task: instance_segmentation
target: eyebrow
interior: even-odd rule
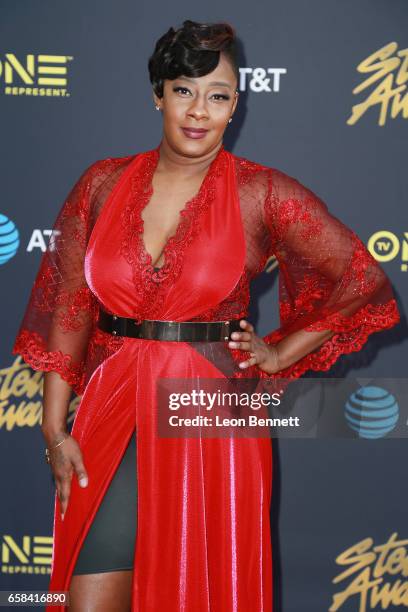
[[[209,83],[209,86],[223,86],[228,88],[231,89],[231,87],[227,82],[219,81],[213,81]],[[196,80],[188,77],[178,77],[178,80],[182,80],[190,82],[196,84],[197,82]]]

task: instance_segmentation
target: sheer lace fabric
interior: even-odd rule
[[[269,258],[275,255],[279,263],[279,303],[280,327],[263,337],[267,343],[274,343],[296,329],[318,330],[332,329],[336,334],[310,354],[275,375],[267,375],[256,366],[242,370],[236,365],[248,357],[248,352],[230,348],[222,342],[217,351],[236,366],[229,373],[236,377],[297,377],[309,370],[328,370],[341,354],[359,350],[372,332],[394,326],[400,319],[390,282],[382,269],[355,233],[329,212],[327,207],[313,192],[285,173],[233,155],[245,240],[246,258],[241,277],[227,298],[214,307],[191,320],[206,321],[246,318],[250,299],[249,285],[252,279],[262,272]],[[59,372],[78,394],[82,393],[96,368],[122,346],[123,339],[103,332],[96,325],[99,308],[99,301],[87,284],[84,272],[84,257],[93,226],[108,196],[135,156],[98,160],[87,168],[69,193],[56,219],[48,248],[42,259],[13,349],[34,369]],[[154,304],[159,304],[161,294],[177,277],[183,265],[183,251],[200,230],[199,219],[215,196],[213,179],[222,175],[225,152],[210,171],[205,186],[181,213],[182,220],[176,234],[166,245],[164,267],[157,272],[141,246],[141,211],[148,201],[158,153],[155,149],[146,153],[142,174],[135,179],[123,219],[121,252],[132,268],[139,292],[135,319],[154,318]]]
[[[19,353],[32,368],[45,371],[57,371],[73,388],[77,394],[82,394],[86,383],[98,365],[121,345],[122,340],[103,332],[96,326],[99,310],[98,301],[87,285],[84,272],[84,260],[87,244],[95,221],[108,194],[129,162],[130,158],[99,160],[85,170],[67,196],[56,218],[48,247],[42,258],[38,272],[32,286],[30,297],[13,348],[13,354]]]

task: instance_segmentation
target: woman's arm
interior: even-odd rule
[[[42,258],[39,270],[33,284],[30,296],[13,348],[13,354],[19,353],[31,367],[44,372],[43,395],[43,412],[41,428],[49,454],[50,466],[54,476],[62,518],[65,513],[69,499],[72,475],[77,474],[80,486],[87,486],[87,475],[78,443],[67,431],[67,415],[72,389],[79,394],[83,391],[85,376],[85,366],[96,315],[96,300],[86,283],[84,272],[84,259],[88,237],[91,227],[91,202],[94,179],[99,167],[97,163],[92,165],[83,173],[66,198],[54,224],[50,242]]]
[[[239,340],[239,345],[230,344],[231,348],[249,351],[249,355],[241,356],[241,368],[246,369],[256,365],[261,377],[297,378],[308,370],[328,370],[341,354],[360,350],[370,334],[389,328],[399,322],[400,317],[389,279],[354,231],[333,215],[321,199],[295,179],[275,169],[269,169],[269,185],[264,204],[264,221],[271,239],[271,255],[275,255],[279,265],[279,304],[280,326],[262,338],[256,335],[250,323],[240,324],[247,331],[232,334],[232,340]]]
[[[77,441],[68,433],[66,425],[69,402],[72,392],[72,388],[56,371],[44,372],[43,403],[43,415],[41,428],[49,453],[49,459],[55,480],[57,494],[60,504],[60,512],[63,520],[69,501],[72,477],[75,472],[81,487],[86,487],[88,483],[88,477],[81,450]]]
[[[43,394],[43,408],[41,429],[48,447],[54,446],[63,439],[67,432],[67,418],[70,398],[72,393],[72,387],[56,372],[51,371],[44,373]]]
[[[229,342],[229,347],[252,352],[254,355],[251,359],[240,362],[240,368],[246,368],[256,364],[266,374],[274,374],[291,366],[326,342],[333,336],[335,332],[331,330],[326,330],[318,332],[309,332],[302,330],[293,332],[277,343],[272,345],[267,344],[263,339],[255,334],[254,328],[246,319],[240,324],[244,332],[233,332],[231,336],[233,340]]]
[[[48,247],[42,258],[14,344],[12,352],[20,355],[33,369],[58,373],[79,395],[83,390],[86,358],[90,339],[93,331],[96,306],[96,300],[86,282],[84,271],[84,260],[88,236],[91,229],[91,202],[94,189],[93,185],[98,166],[97,162],[86,169],[68,194],[55,220]],[[54,390],[56,378],[51,376],[44,379],[48,392]],[[68,393],[66,387],[60,387],[64,401]]]
[[[269,346],[267,344],[268,358],[260,366],[266,374],[274,374],[284,369],[288,368],[318,348],[332,337],[335,332],[331,330],[326,330],[319,332],[308,332],[303,330],[299,330],[290,334],[275,345]]]

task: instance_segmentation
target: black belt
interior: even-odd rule
[[[98,324],[99,328],[114,335],[125,336],[136,338],[160,340],[175,341],[226,341],[230,339],[230,334],[234,331],[243,331],[239,324],[240,319],[223,321],[207,322],[184,321],[182,322],[155,320],[148,320],[146,319],[139,323],[134,319],[110,314],[100,308]]]

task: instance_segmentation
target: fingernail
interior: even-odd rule
[[[88,483],[88,479],[84,477],[79,480],[79,483],[81,487],[86,487]]]

